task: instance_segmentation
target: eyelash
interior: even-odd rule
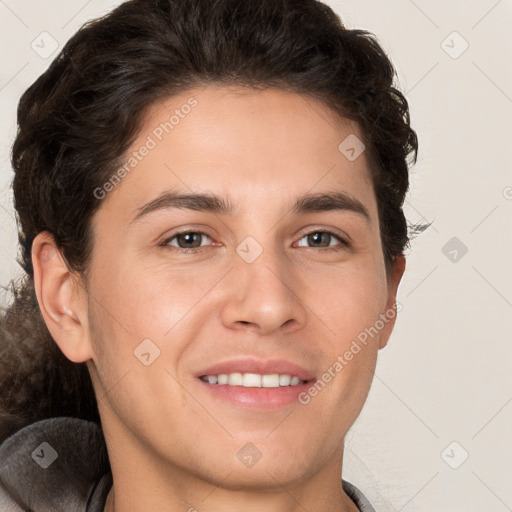
[[[163,241],[160,245],[165,248],[172,247],[173,250],[184,253],[196,253],[205,247],[185,248],[170,246],[169,244],[172,240],[181,235],[192,234],[196,234],[203,235],[211,239],[211,238],[207,233],[199,231],[189,230],[175,233],[170,237]],[[310,247],[306,247],[308,248],[331,252],[332,251],[339,251],[350,247],[349,243],[331,230],[313,230],[306,233],[300,238],[300,240],[312,234],[321,233],[326,233],[337,239],[341,244],[337,246],[320,248]]]

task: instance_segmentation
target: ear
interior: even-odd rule
[[[88,335],[87,295],[80,278],[70,271],[56,244],[52,235],[46,230],[37,235],[33,242],[31,255],[34,271],[34,287],[41,312],[45,322],[53,338],[67,358],[75,363],[84,362],[92,358],[92,352]]]
[[[395,256],[390,274],[387,279],[388,291],[386,307],[382,320],[384,323],[384,327],[381,331],[381,335],[379,339],[379,349],[385,348],[395,324],[396,318],[400,307],[397,307],[396,298],[397,290],[405,269],[406,263],[405,255],[401,253]]]

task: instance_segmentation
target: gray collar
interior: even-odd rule
[[[87,511],[89,501],[94,494],[98,495],[98,485],[104,475],[110,472],[108,455],[101,427],[96,423],[69,417],[57,417],[36,422],[23,428],[5,440],[0,446],[0,510],[19,511],[30,510],[34,512],[45,511]]]

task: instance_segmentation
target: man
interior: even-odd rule
[[[370,387],[379,349],[386,345],[396,319],[396,296],[406,259],[384,230],[386,216],[392,220],[392,202],[387,209],[381,192],[386,180],[376,173],[376,153],[385,151],[365,128],[364,118],[353,120],[312,94],[269,84],[262,89],[242,81],[235,83],[200,81],[171,94],[155,96],[123,136],[127,144],[102,182],[81,178],[96,202],[82,246],[91,241],[85,271],[79,272],[56,229],[38,229],[29,245],[37,303],[51,337],[69,362],[86,365],[94,388],[109,460],[109,471],[84,498],[104,512],[131,510],[264,510],[274,512],[302,510],[373,511],[363,494],[348,482],[341,482],[344,437],[361,410]],[[397,144],[402,144],[400,186],[394,186],[399,212],[408,182],[404,161],[412,132],[403,118],[402,134],[397,129]],[[137,12],[160,7],[158,2],[131,1],[118,8],[126,15],[111,18],[118,31]],[[59,449],[43,443],[34,447],[32,459],[48,462],[49,453],[55,452],[45,471],[59,471]],[[139,25],[130,47],[119,44],[110,53],[131,51],[137,59],[138,40],[153,37]],[[117,149],[115,128],[109,141],[103,136],[103,151]],[[241,27],[256,18],[248,6],[244,17],[235,18]],[[102,109],[112,126],[122,120],[116,111]],[[88,109],[86,114],[99,125],[90,138],[99,137],[105,128]],[[9,457],[16,461],[15,436],[6,441]],[[206,4],[194,13],[202,23],[209,18]],[[287,18],[280,8],[264,3],[270,14]],[[43,439],[49,423],[42,423],[33,440]],[[114,72],[105,81],[114,102]],[[79,39],[74,53],[77,69],[82,67]],[[79,217],[79,206],[70,202],[70,219]],[[212,7],[216,16],[226,15],[225,4]],[[63,168],[64,190],[73,176]],[[196,21],[187,18],[191,42]],[[319,5],[303,1],[303,9],[320,9]],[[397,116],[396,104],[383,117]],[[192,8],[202,3],[189,0],[182,5]],[[119,61],[127,75],[131,65]],[[254,23],[262,26],[269,13]],[[77,433],[86,426],[72,423]]]

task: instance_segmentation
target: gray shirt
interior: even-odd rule
[[[5,440],[0,446],[0,512],[24,512],[28,510],[35,512],[103,512],[107,496],[112,486],[112,476],[105,442],[101,428],[97,423],[70,417],[59,417],[39,421],[23,428]],[[365,497],[355,486],[342,479],[343,489],[354,502],[361,512],[376,512]]]

